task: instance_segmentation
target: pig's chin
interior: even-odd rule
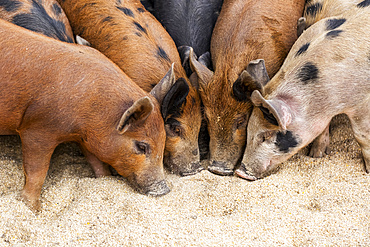
[[[199,161],[188,163],[190,164],[184,164],[180,165],[179,166],[180,162],[175,162],[177,161],[170,156],[171,155],[166,155],[164,159],[164,165],[167,169],[168,170],[173,173],[182,176],[186,176],[193,175],[203,170],[205,170],[204,169]]]
[[[253,176],[255,175],[252,175],[247,171],[243,169],[238,168],[235,172],[236,175],[242,178],[250,181],[254,181],[257,180],[257,177]]]

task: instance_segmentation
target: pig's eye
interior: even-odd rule
[[[142,142],[136,141],[135,144],[135,146],[137,153],[142,154],[147,154],[151,151],[150,150],[149,144]]]
[[[259,138],[260,142],[264,142],[267,141],[272,138],[275,132],[273,131],[267,131],[259,134]]]
[[[240,117],[242,118],[237,119],[236,124],[236,128],[238,129],[242,127],[243,127],[244,123],[245,125],[246,119],[245,117]]]
[[[170,125],[170,130],[171,128],[172,133],[178,136],[182,135],[181,134],[181,127],[177,125]]]
[[[183,131],[182,126],[181,128],[181,123],[177,120],[173,118],[170,118],[166,120],[166,133],[170,135],[168,136],[181,136]]]

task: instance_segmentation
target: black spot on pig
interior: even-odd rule
[[[357,7],[362,8],[370,6],[370,0],[365,0],[357,4]]]
[[[298,70],[298,79],[299,79],[305,84],[306,84],[310,81],[313,81],[318,78],[318,75],[319,71],[316,65],[315,65],[311,62],[306,62],[305,65]]]
[[[4,8],[5,11],[10,12],[14,12],[18,10],[22,5],[22,2],[20,2],[16,0],[0,0],[0,7]]]
[[[36,0],[32,0],[32,7],[30,13],[23,13],[13,16],[12,23],[30,30],[36,32],[41,33],[47,36],[58,39],[65,42],[73,43],[73,39],[67,36],[65,26],[63,22],[54,19],[49,16],[43,6]]]
[[[137,37],[142,37],[142,34],[138,32],[135,32],[135,35],[139,36]]]
[[[279,125],[276,119],[270,111],[266,108],[262,106],[259,106],[259,108],[262,112],[263,113],[263,117],[270,123],[274,125],[279,126]]]
[[[291,131],[287,130],[286,132],[279,131],[277,134],[275,145],[279,148],[279,151],[286,153],[288,153],[290,148],[293,148],[297,146],[299,142],[298,141],[296,137],[294,136],[293,135]]]
[[[166,52],[159,46],[157,48],[157,54],[159,57],[168,61],[170,61],[170,60]]]
[[[139,22],[134,21],[134,24],[137,30],[139,30],[139,31],[144,33],[147,34],[147,32],[145,28],[138,23]]]
[[[56,15],[60,15],[62,12],[62,10],[60,6],[56,3],[55,2],[52,6],[53,11]]]
[[[132,17],[134,17],[134,12],[133,14],[132,10],[129,9],[124,7],[117,6],[117,8],[121,11],[126,15]]]
[[[137,8],[137,10],[140,14],[141,13],[145,12],[145,9],[141,8]]]
[[[323,7],[321,3],[316,3],[306,8],[305,13],[306,11],[306,15],[316,16],[318,12],[319,13],[322,9],[322,7]]]
[[[337,28],[343,24],[346,20],[345,18],[341,18],[339,19],[328,19],[326,22],[326,30],[332,30]]]
[[[105,17],[102,21],[103,22],[108,22],[112,21],[113,18],[110,16]]]
[[[310,43],[307,43],[303,45],[297,52],[295,56],[298,56],[302,54],[307,51],[308,47],[309,47]]]
[[[339,36],[341,32],[342,34],[343,30],[333,30],[329,32],[326,34],[326,36],[328,39],[332,39]]]

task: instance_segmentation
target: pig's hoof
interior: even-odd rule
[[[193,162],[195,163],[191,163],[189,169],[183,170],[185,171],[180,171],[180,175],[182,176],[186,176],[193,175],[200,172],[201,171],[205,169],[201,166],[200,162]]]
[[[228,167],[226,162],[223,162],[213,161],[211,165],[209,165],[208,170],[213,173],[219,175],[228,176],[233,175],[234,171]]]
[[[160,181],[151,185],[147,188],[146,189],[145,194],[151,196],[162,196],[167,194],[171,191],[170,190],[165,180]]]
[[[19,196],[18,199],[24,203],[33,213],[39,213],[41,210],[41,203],[39,199],[32,200],[30,199],[22,192]]]
[[[241,167],[237,169],[236,168],[235,174],[240,177],[247,180],[252,181],[258,180],[257,179],[257,177],[253,175],[249,172],[246,170],[244,165],[241,165]]]
[[[314,142],[310,149],[309,156],[315,158],[322,158],[325,154],[329,154],[331,150],[328,144],[326,144]]]

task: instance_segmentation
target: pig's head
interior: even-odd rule
[[[156,98],[159,103],[166,130],[166,142],[164,154],[164,164],[171,172],[183,176],[195,174],[203,169],[200,163],[200,156],[198,144],[198,136],[201,123],[200,103],[200,99],[196,89],[183,78],[175,79],[174,64],[161,81],[152,89],[151,94]]]
[[[210,150],[210,162],[207,170],[220,175],[233,175],[234,168],[241,159],[245,148],[246,134],[246,127],[252,108],[252,104],[250,100],[251,93],[255,90],[262,90],[263,86],[269,79],[265,70],[260,70],[263,60],[252,60],[245,70],[239,75],[234,76],[237,80],[230,82],[229,79],[228,71],[219,71],[219,74],[214,73],[197,61],[191,54],[190,59],[192,68],[197,74],[200,87],[200,92],[204,108],[204,116],[207,121],[208,130],[210,138],[209,148]]]
[[[142,193],[155,196],[167,194],[170,190],[167,185],[164,179],[163,162],[163,154],[166,136],[162,119],[158,104],[153,97],[146,96],[137,100],[122,113],[114,117],[115,121],[113,128],[104,125],[96,126],[83,138],[83,145],[99,159],[104,162],[112,166],[119,174],[128,179],[135,188]],[[109,113],[105,118],[110,119]],[[109,132],[112,128],[114,130]]]
[[[253,91],[251,99],[254,105],[253,111],[249,120],[247,131],[247,146],[240,167],[234,172],[241,177],[250,180],[254,180],[265,177],[281,163],[288,159],[302,147],[302,141],[295,128],[292,123],[294,115],[288,102],[283,98],[277,97],[267,101],[258,91]]]

